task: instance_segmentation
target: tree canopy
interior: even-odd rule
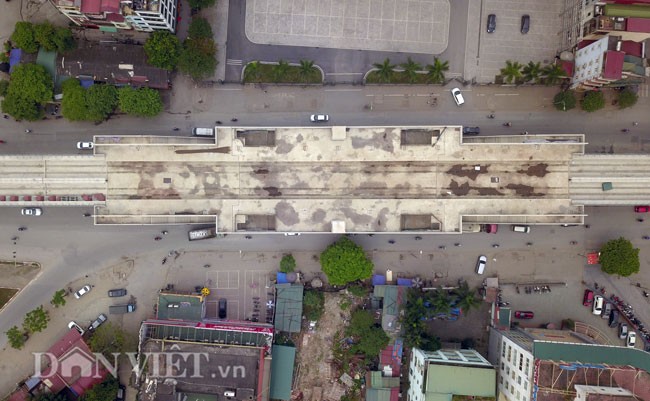
[[[17,326],[12,326],[6,333],[8,341],[11,347],[15,349],[22,349],[25,343],[27,338],[24,331],[20,330]]]
[[[28,63],[17,65],[13,70],[7,93],[2,103],[2,110],[16,119],[34,121],[40,119],[43,114],[42,105],[53,99],[53,84],[52,79],[43,66]]]
[[[16,23],[14,31],[11,37],[11,40],[15,46],[28,53],[36,53],[40,47],[47,51],[56,51],[62,53],[75,47],[75,43],[70,28],[55,27],[50,22],[46,22],[39,24],[35,24],[21,21]]]
[[[590,91],[585,94],[581,105],[583,110],[589,112],[594,112],[601,109],[605,106],[605,101],[603,92],[599,91]]]
[[[355,343],[352,348],[353,352],[358,353],[362,353],[369,357],[376,357],[379,353],[389,342],[389,338],[381,327],[376,327],[373,315],[370,311],[362,310],[355,310],[351,316],[350,324],[346,329],[346,335],[354,337]]]
[[[562,111],[567,111],[571,109],[575,108],[577,102],[573,91],[568,90],[566,91],[562,91],[554,96],[553,103],[556,109]]]
[[[622,237],[608,241],[601,249],[599,258],[602,270],[606,273],[610,274],[614,274],[626,277],[639,272],[640,266],[639,253],[639,249],[634,247],[630,241]]]
[[[633,90],[625,89],[620,91],[618,95],[618,105],[620,109],[627,108],[633,106],[637,103],[638,98],[637,94],[632,91]]]
[[[35,32],[33,24],[29,22],[20,21],[16,23],[15,28],[13,34],[12,32],[11,40],[16,47],[21,49],[27,53],[35,53],[39,50],[39,45],[35,37]]]
[[[217,65],[216,56],[216,46],[212,38],[197,38],[195,39],[189,38],[184,41],[183,46],[178,63],[178,69],[183,73],[190,76],[194,80],[198,81],[214,74]]]
[[[213,38],[213,32],[210,24],[207,19],[201,18],[193,18],[189,26],[188,34],[189,38],[193,39],[206,38]]]
[[[137,116],[150,117],[158,115],[163,110],[163,105],[158,91],[148,88],[142,88],[136,89],[126,86],[128,87],[123,87],[118,90],[119,107],[123,112]]]
[[[322,270],[327,276],[328,280],[331,285],[344,285],[350,282],[369,278],[372,274],[373,264],[367,257],[363,249],[348,238],[344,236],[334,243],[321,253],[320,260]]]
[[[194,9],[201,9],[205,8],[210,7],[216,4],[216,0],[190,0],[189,3],[191,8]]]
[[[280,262],[280,271],[284,273],[286,273],[293,272],[296,266],[296,262],[295,259],[292,254],[287,254],[282,257],[282,258]]]
[[[136,350],[137,346],[135,337],[131,336],[122,329],[109,321],[98,327],[88,341],[88,346],[92,351],[104,354],[107,358],[113,353],[119,353],[132,351]]]
[[[303,313],[306,319],[311,321],[315,321],[319,320],[322,315],[324,311],[324,295],[322,292],[313,290],[305,290],[303,297]]]
[[[181,45],[177,37],[168,31],[155,31],[148,38],[144,45],[144,49],[147,56],[147,62],[151,65],[171,71],[175,69],[180,55]]]
[[[57,308],[60,306],[64,306],[66,303],[66,301],[64,297],[66,290],[62,289],[55,292],[51,301],[50,302],[53,306]]]
[[[82,397],[82,401],[103,401],[112,400],[116,399],[119,383],[117,379],[111,375],[108,375],[104,381],[95,385],[84,393]]]
[[[50,320],[48,312],[44,310],[42,305],[37,308],[27,313],[24,319],[23,323],[23,327],[25,331],[32,333],[43,331],[47,326],[47,322]]]
[[[67,80],[62,84],[62,88],[64,96],[62,100],[62,115],[66,118],[72,121],[90,121],[99,122],[104,120],[113,112],[117,105],[117,90],[113,85],[100,84],[96,84],[87,89],[83,88],[79,80],[72,78]]]

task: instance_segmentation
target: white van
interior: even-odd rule
[[[215,132],[214,128],[199,128],[195,127],[194,129],[193,127],[192,133],[194,136],[209,137],[213,137],[215,136]]]
[[[603,309],[604,303],[604,297],[600,296],[601,295],[596,295],[594,299],[593,307],[592,312],[595,315],[601,315]]]
[[[525,233],[530,233],[530,226],[526,225],[514,225],[513,224],[512,229],[514,232]]]

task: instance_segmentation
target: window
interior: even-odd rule
[[[501,361],[501,370],[504,370],[504,366],[505,366],[503,361],[502,363]]]
[[[512,347],[510,346],[508,346],[507,361],[510,362],[511,362],[511,355]]]
[[[526,364],[525,371],[526,375],[530,375],[530,369],[529,371],[530,365],[530,359],[528,358],[526,358]]]
[[[523,354],[520,354],[519,357],[519,370],[522,371],[523,369]]]
[[[502,346],[502,357],[505,357],[506,355],[506,345],[505,341],[503,341]]]
[[[508,367],[510,366],[506,367],[506,375],[509,375],[510,373],[510,367]]]
[[[523,384],[524,391],[525,390],[527,390],[527,386],[528,382],[526,379]]]

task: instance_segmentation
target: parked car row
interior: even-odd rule
[[[520,32],[523,34],[528,34],[530,27],[530,17],[528,14],[524,14],[521,18]],[[496,14],[489,14],[487,20],[487,24],[486,29],[487,33],[494,33],[496,30]]]
[[[618,337],[623,340],[625,340],[626,347],[635,348],[637,333],[628,329],[628,325],[624,322],[618,323],[620,313],[612,302],[608,302],[603,296],[594,294],[593,290],[585,289],[583,296],[583,305],[592,308],[592,314],[599,316],[604,319],[608,319],[608,323],[609,327],[616,327],[618,324]]]

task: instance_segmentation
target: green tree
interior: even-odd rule
[[[32,401],[67,401],[67,400],[66,396],[62,393],[55,394],[53,393],[39,393],[34,397],[29,400]]]
[[[24,330],[30,333],[34,333],[42,331],[47,327],[47,322],[50,320],[48,312],[44,310],[43,305],[27,313],[24,319],[23,326]]]
[[[189,26],[188,35],[189,38],[193,39],[208,38],[213,39],[213,32],[210,23],[206,19],[202,18],[193,18]]]
[[[7,338],[9,343],[12,348],[20,350],[24,345],[27,339],[27,337],[24,332],[20,330],[17,326],[13,326],[6,332]]]
[[[55,292],[51,301],[50,302],[52,305],[58,308],[60,306],[64,306],[66,303],[65,296],[64,298],[66,291],[62,289]]]
[[[55,40],[56,36],[56,29],[52,24],[48,22],[44,22],[44,23],[33,25],[34,38],[36,42],[40,45],[40,47],[47,51],[52,51],[57,50],[57,44]]]
[[[368,311],[359,309],[355,311],[351,314],[350,323],[346,330],[346,334],[350,336],[354,336],[358,337],[363,336],[366,331],[375,324],[374,318],[372,314]]]
[[[300,60],[300,64],[298,73],[300,78],[303,82],[308,80],[311,75],[315,73],[316,69],[314,66],[314,62],[313,61],[305,60]]]
[[[390,64],[390,59],[386,58],[382,63],[374,63],[373,66],[377,71],[379,78],[380,82],[384,82],[386,83],[390,82],[393,76],[395,65]]]
[[[107,119],[110,115],[114,111],[118,104],[118,92],[115,86],[103,84],[95,84],[86,90],[85,96],[89,117],[93,121],[98,122]]]
[[[381,349],[385,348],[388,343],[389,339],[385,332],[379,327],[375,326],[374,318],[371,312],[364,310],[355,310],[351,316],[350,324],[346,329],[346,334],[353,337],[356,341],[352,349],[355,353],[362,353],[369,357],[376,357],[379,353]]]
[[[147,57],[147,62],[152,65],[170,71],[175,69],[181,52],[181,45],[177,37],[168,31],[154,31],[148,38],[144,45],[144,49]]]
[[[0,80],[0,96],[4,97],[7,94],[9,86],[9,81],[7,80]]]
[[[426,66],[427,74],[430,83],[435,84],[440,84],[444,83],[445,79],[445,72],[449,70],[449,66],[448,61],[442,62],[439,58],[435,57],[434,59],[434,63]]]
[[[133,351],[137,350],[137,338],[125,332],[124,330],[110,322],[106,322],[95,330],[93,334],[88,341],[88,345],[93,352],[101,353],[108,358],[113,353],[120,353]]]
[[[581,104],[583,110],[589,112],[594,112],[603,108],[604,108],[605,104],[604,94],[600,91],[590,91],[585,94]]]
[[[618,95],[618,105],[620,109],[622,109],[634,106],[637,102],[638,98],[637,94],[632,91],[628,89],[623,89],[625,90],[620,91]]]
[[[599,258],[602,270],[606,273],[626,277],[639,272],[640,267],[639,254],[639,249],[634,247],[630,241],[622,237],[617,239],[608,241],[601,249]]]
[[[529,82],[538,83],[540,79],[542,71],[541,63],[539,62],[535,63],[531,60],[527,65],[523,67],[522,74],[523,72],[523,78],[525,82]]]
[[[36,53],[39,47],[37,41],[35,37],[34,26],[31,22],[23,22],[21,21],[16,23],[14,31],[11,37],[11,41],[13,42],[14,46],[21,49],[27,53]]]
[[[440,289],[434,293],[431,302],[437,313],[446,314],[451,311],[451,299],[448,292],[445,290]]]
[[[557,64],[549,64],[543,68],[542,72],[543,78],[544,76],[544,81],[547,86],[554,85],[560,82],[565,78],[566,78],[566,74],[564,70],[561,65]]]
[[[123,87],[118,90],[118,98],[119,108],[125,113],[137,116],[148,117],[152,117],[157,115],[162,111],[163,107],[159,92],[153,89],[147,88],[142,88],[136,89],[126,86],[128,87]]]
[[[406,345],[411,348],[416,347],[421,348],[422,346],[426,330],[425,320],[428,314],[428,310],[425,306],[425,300],[421,292],[415,289],[409,289],[407,292],[407,300],[401,320],[403,328],[404,338]]]
[[[282,257],[282,258],[280,262],[280,271],[284,273],[288,273],[293,272],[296,266],[296,262],[295,259],[292,254],[287,254]]]
[[[95,385],[91,388],[85,392],[81,399],[83,401],[103,401],[112,400],[116,399],[119,383],[117,379],[111,375],[107,375],[106,379],[102,382]]]
[[[463,282],[458,288],[454,290],[454,294],[457,298],[457,304],[461,309],[466,316],[473,308],[478,308],[480,304],[478,299],[477,299],[475,291],[471,290],[468,285],[467,282]]]
[[[61,85],[63,95],[61,110],[62,115],[67,119],[71,121],[85,121],[90,120],[88,106],[86,102],[86,91],[81,85],[79,80],[75,78],[70,78]]]
[[[273,81],[277,83],[283,81],[286,76],[289,70],[289,63],[283,60],[280,60],[277,65],[273,65],[271,73]]]
[[[574,92],[570,90],[562,91],[554,96],[553,103],[557,110],[566,111],[575,108],[577,101],[575,97]]]
[[[508,83],[517,82],[522,76],[522,71],[521,73],[522,65],[518,62],[514,62],[510,60],[506,60],[506,67],[500,69],[500,73],[503,77],[504,81]]]
[[[334,243],[321,253],[320,258],[321,267],[323,271],[327,276],[328,280],[331,285],[344,285],[350,282],[369,278],[372,274],[373,264],[366,256],[363,249],[348,238],[344,236]]]
[[[258,61],[252,61],[245,66],[244,75],[244,82],[251,82],[258,81],[261,76],[261,63]]]
[[[189,3],[191,8],[194,9],[201,9],[213,6],[215,3],[216,5],[216,0],[190,0]]]
[[[76,43],[72,35],[72,31],[68,28],[57,27],[59,28],[55,28],[54,41],[56,48],[57,52],[64,53],[75,48],[76,47]]]
[[[217,64],[216,57],[216,46],[214,42],[211,38],[199,38],[195,39],[185,39],[178,63],[178,70],[189,76],[196,81],[198,81],[214,74]]]
[[[322,292],[313,290],[305,290],[303,297],[303,313],[306,319],[310,321],[315,321],[319,320],[322,315],[324,311],[324,295]]]
[[[14,68],[7,92],[7,94],[2,102],[2,110],[16,119],[34,121],[40,119],[43,114],[42,105],[46,102],[51,100],[53,96],[53,86],[52,79],[43,66],[28,63],[18,65]]]
[[[407,62],[400,65],[404,70],[404,72],[407,76],[410,83],[415,83],[418,77],[417,72],[422,70],[422,66],[416,62],[415,62],[408,56]]]

